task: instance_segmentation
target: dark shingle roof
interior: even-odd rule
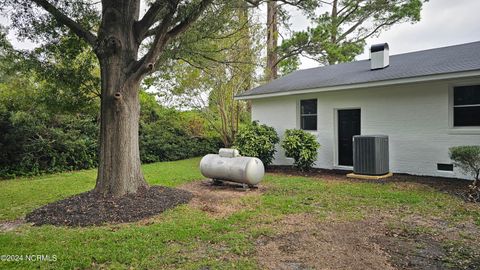
[[[348,85],[418,77],[430,75],[435,75],[459,72],[480,70],[480,41],[476,42],[408,53],[390,56],[390,66],[384,69],[376,70],[370,70],[370,61],[366,60],[295,71],[283,77],[240,94],[238,97],[252,97],[258,95],[278,93],[293,94],[298,90]]]

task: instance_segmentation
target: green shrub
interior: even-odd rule
[[[0,178],[6,178],[25,175],[34,175],[38,174],[91,168],[97,166],[97,141],[98,127],[95,118],[84,115],[80,117],[75,115],[50,115],[43,112],[29,113],[18,111],[0,115],[0,161]]]
[[[203,123],[198,126],[191,128],[189,120],[196,116],[194,111],[187,113],[178,111],[174,109],[164,107],[158,104],[154,97],[142,91],[140,96],[141,104],[140,127],[140,156],[142,163],[149,163],[163,161],[168,161],[184,159],[192,157],[201,156],[210,153],[216,153],[221,146],[219,137],[208,137],[205,135]]]
[[[480,180],[479,179],[480,169],[480,146],[458,146],[456,147],[452,147],[448,150],[450,150],[450,157],[454,164],[454,165],[458,167],[465,173],[473,176],[476,181]]]
[[[274,128],[268,126],[263,124],[261,126],[256,120],[250,124],[244,126],[240,130],[236,136],[234,144],[234,148],[238,149],[241,155],[246,156],[256,157],[260,159],[265,165],[269,165],[273,161],[273,157],[276,151],[275,146],[279,141],[278,136]]]
[[[23,73],[24,69],[15,70],[15,76],[9,77],[2,77],[0,81],[0,179],[72,170],[87,169],[97,166],[98,136],[98,120],[97,115],[99,104],[97,99],[93,99],[90,93],[87,98],[76,90],[65,85],[58,89],[47,87],[45,81],[39,79],[34,72]]]
[[[480,201],[480,187],[479,183],[480,167],[480,146],[458,146],[456,147],[451,147],[449,150],[449,155],[455,166],[459,168],[466,174],[473,176],[474,180],[473,184],[469,186],[468,196],[468,200],[477,202]]]
[[[295,160],[294,164],[298,169],[303,170],[310,169],[315,161],[317,160],[317,150],[320,146],[317,141],[315,136],[309,133],[302,130],[294,129],[289,129],[291,130],[286,130],[282,145],[285,151],[286,156],[294,159]]]
[[[210,153],[216,153],[221,146],[220,138],[211,138],[193,137],[187,134],[186,131],[171,126],[165,125],[161,122],[152,122],[154,123],[142,124],[140,132],[140,155],[142,163],[149,163],[163,161],[168,161],[184,159],[192,157],[201,156]]]

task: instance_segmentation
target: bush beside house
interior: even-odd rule
[[[474,178],[474,182],[469,187],[468,196],[468,200],[476,202],[480,202],[480,185],[479,181],[480,173],[480,146],[459,146],[455,147],[451,147],[449,155],[455,166],[462,170],[465,174],[470,175]]]
[[[234,147],[239,150],[241,155],[246,156],[256,157],[260,159],[264,164],[264,165],[268,165],[272,163],[274,155],[276,151],[275,146],[279,141],[279,138],[274,128],[268,126],[263,124],[260,124],[256,121],[248,124],[241,128],[237,135],[235,140]]]
[[[289,129],[291,130],[286,130],[284,138],[282,142],[282,147],[284,148],[286,156],[294,159],[294,166],[301,170],[307,170],[311,168],[314,163],[317,159],[317,150],[320,146],[315,137],[315,136],[305,131],[296,129]]]

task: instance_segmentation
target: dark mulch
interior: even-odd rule
[[[106,223],[115,223],[132,222],[156,215],[176,206],[182,204],[189,202],[192,197],[191,193],[187,191],[178,189],[157,186],[153,186],[143,191],[117,198],[113,197],[105,197],[97,193],[91,191],[79,194],[44,206],[33,211],[26,216],[26,221],[32,223],[37,226],[48,224],[62,226],[81,226],[100,225]]]
[[[462,179],[439,177],[421,176],[402,174],[395,174],[391,177],[385,179],[375,180],[353,179],[345,176],[352,171],[342,170],[333,170],[313,168],[308,171],[299,171],[292,166],[282,166],[274,165],[276,166],[269,165],[266,169],[267,172],[311,177],[327,179],[328,180],[340,180],[356,182],[368,182],[382,184],[394,182],[407,182],[423,184],[439,191],[460,197],[466,201],[468,186],[473,182],[468,180]]]

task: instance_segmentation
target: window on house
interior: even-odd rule
[[[300,115],[301,129],[306,130],[317,130],[317,100],[315,99],[311,99],[309,100],[301,100],[300,103]]]
[[[454,106],[453,111],[454,125],[455,127],[470,126],[480,126],[480,85],[473,85],[469,86],[464,86],[454,87]]]

